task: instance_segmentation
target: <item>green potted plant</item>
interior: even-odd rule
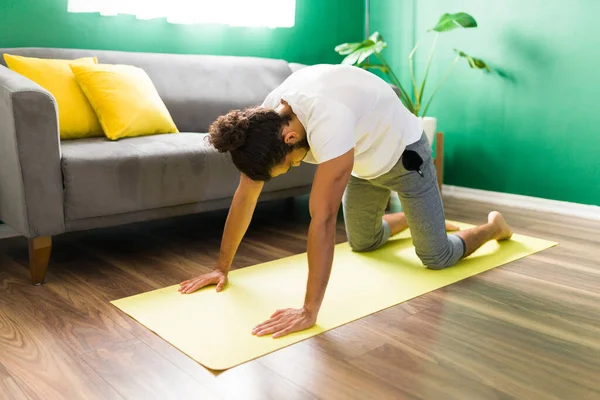
[[[471,68],[490,72],[491,68],[482,60],[471,56],[462,51],[454,49],[456,55],[446,72],[429,95],[429,98],[425,104],[425,89],[437,43],[440,34],[459,28],[477,28],[477,23],[472,16],[463,12],[442,15],[437,24],[427,32],[435,32],[435,37],[432,44],[422,81],[418,84],[415,73],[414,62],[414,56],[419,46],[418,41],[408,56],[409,61],[412,91],[408,92],[402,84],[382,53],[387,44],[379,32],[375,32],[367,39],[361,42],[341,44],[335,47],[335,51],[344,56],[342,64],[355,65],[365,69],[376,69],[385,73],[389,80],[397,89],[398,96],[409,111],[418,117],[422,118],[424,129],[431,143],[437,127],[437,120],[426,115],[434,98],[460,59],[466,60]],[[374,56],[378,62],[373,64],[368,61],[370,56]]]

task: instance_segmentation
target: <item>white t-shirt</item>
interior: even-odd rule
[[[360,68],[346,65],[317,65],[304,68],[292,74],[278,87],[269,94],[263,103],[262,107],[277,108],[283,100],[287,101],[306,131],[310,150],[304,161],[319,164],[343,155],[353,148],[355,160],[352,175],[364,179],[373,179],[386,173],[396,164],[407,145],[417,142],[421,137],[423,130],[420,120],[407,110],[391,87],[383,80],[375,75]]]

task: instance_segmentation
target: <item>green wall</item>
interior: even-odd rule
[[[431,75],[434,83],[441,77],[453,57],[452,49],[456,47],[484,59],[501,73],[488,75],[471,70],[461,61],[436,98],[429,114],[438,118],[438,127],[446,133],[446,184],[588,204],[600,205],[600,113],[596,109],[600,101],[600,35],[596,33],[597,17],[600,13],[600,2],[593,0],[525,0],[492,1],[488,0],[371,0],[371,31],[380,30],[390,45],[385,53],[407,82],[407,57],[415,37],[424,41],[417,58],[417,69],[422,75],[432,34],[425,34],[444,12],[469,12],[479,23],[478,29],[449,32],[441,37]]]
[[[131,16],[103,17],[98,14],[73,14],[67,12],[67,0],[0,0],[0,47],[56,47],[121,50],[129,51],[254,56],[285,59],[289,61],[305,63],[337,63],[340,59],[333,50],[336,44],[350,40],[362,40],[363,34],[364,6],[362,0],[296,0],[296,25],[292,28],[271,29],[265,28],[235,28],[223,26],[191,25],[174,25],[161,20],[140,21]]]

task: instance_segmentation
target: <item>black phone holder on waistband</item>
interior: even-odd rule
[[[420,155],[416,152],[411,150],[405,150],[401,158],[402,160],[402,164],[405,169],[409,171],[415,171],[423,177],[423,173],[421,167],[423,164],[423,160]]]

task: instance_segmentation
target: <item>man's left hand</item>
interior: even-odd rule
[[[310,328],[315,325],[317,316],[303,308],[301,309],[288,309],[278,310],[272,315],[270,319],[260,324],[253,329],[252,334],[258,336],[273,334],[273,338],[281,337],[291,333],[304,330]]]

